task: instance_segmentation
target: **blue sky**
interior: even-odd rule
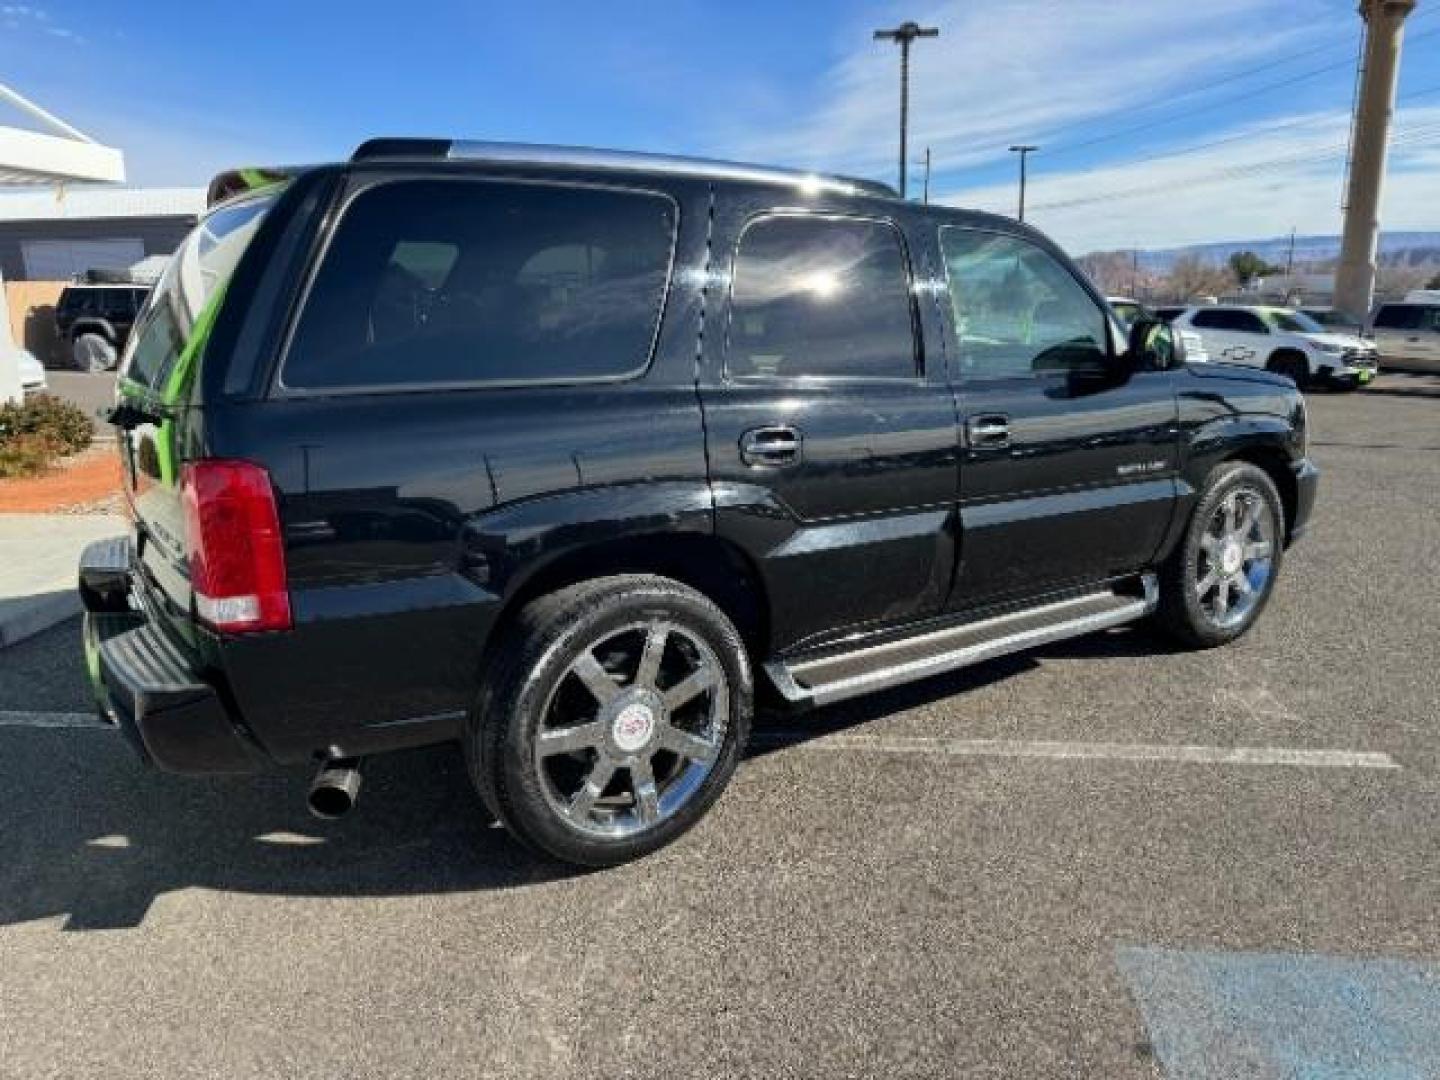
[[[131,184],[198,184],[230,164],[343,158],[359,141],[376,134],[436,134],[675,151],[822,168],[894,179],[897,49],[871,41],[870,30],[912,18],[941,27],[941,38],[915,46],[911,140],[914,156],[932,146],[936,198],[1010,212],[1014,205],[1014,161],[1004,148],[1017,140],[1042,144],[1032,162],[1031,217],[1073,250],[1168,244],[1336,230],[1358,23],[1353,0],[956,0],[914,4],[836,2],[494,3],[370,3],[117,4],[72,0],[0,1],[0,78],[103,142],[125,149]],[[1402,69],[1396,146],[1384,210],[1386,228],[1440,228],[1440,0],[1419,0]]]

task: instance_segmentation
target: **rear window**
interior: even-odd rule
[[[121,377],[149,389],[163,389],[196,331],[206,332],[223,289],[266,212],[278,196],[278,188],[269,188],[267,194],[217,211],[204,218],[180,245],[166,267],[132,333],[121,366]],[[196,350],[204,341],[195,341]]]
[[[676,222],[674,202],[658,194],[604,189],[488,181],[438,180],[391,181],[362,191],[346,208],[312,285],[284,363],[282,382],[291,389],[318,389],[478,383],[566,382],[629,377],[647,366],[668,282]]]

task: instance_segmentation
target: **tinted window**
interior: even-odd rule
[[[1393,329],[1418,329],[1422,324],[1423,309],[1417,306],[1401,305],[1383,305],[1377,313],[1373,324],[1376,328]]]
[[[1231,314],[1234,321],[1234,329],[1244,332],[1255,333],[1266,333],[1267,329],[1263,320],[1255,312],[1245,311],[1236,311]]]
[[[1106,315],[1073,275],[1049,254],[1029,241],[1005,235],[947,227],[940,232],[956,326],[962,371],[972,376],[1009,376],[1049,371],[1096,371],[1105,368],[1108,337]]]
[[[799,216],[770,216],[751,222],[741,237],[735,263],[726,371],[733,377],[794,377],[801,376],[910,378],[916,374],[916,354],[908,278],[898,233],[890,225],[870,221]]]
[[[1191,321],[1194,326],[1201,328],[1245,332],[1265,332],[1264,323],[1253,313],[1231,309],[1206,308],[1196,312]]]
[[[73,317],[97,314],[97,298],[95,290],[87,288],[66,289],[60,307],[69,315]]]
[[[558,381],[625,376],[647,364],[667,282],[675,224],[674,204],[658,195],[579,188],[472,181],[415,180],[382,184],[358,194],[345,211],[313,285],[285,362],[283,382],[293,388],[321,388],[424,383]]]

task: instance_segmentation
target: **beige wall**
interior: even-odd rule
[[[68,283],[59,281],[5,281],[4,286],[5,298],[14,340],[29,350],[46,366],[69,367],[69,358],[56,337],[54,325],[54,308],[60,294]]]

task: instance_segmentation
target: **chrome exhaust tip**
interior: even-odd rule
[[[355,807],[362,781],[359,759],[331,759],[323,764],[311,784],[307,799],[308,807],[314,816],[323,820],[336,820],[346,815]]]

